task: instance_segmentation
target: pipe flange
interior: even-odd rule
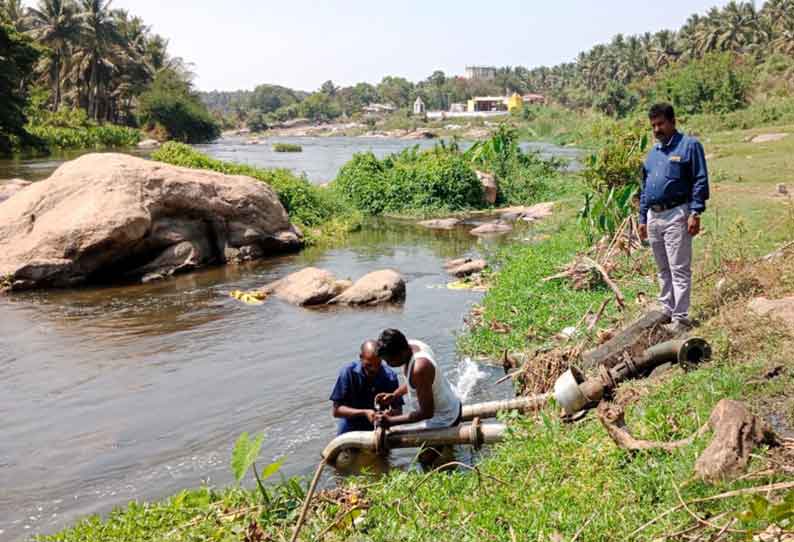
[[[384,456],[388,453],[388,449],[387,432],[383,426],[379,426],[374,429],[375,439],[375,453],[380,456]]]
[[[599,376],[603,384],[606,391],[611,390],[616,387],[616,382],[614,378],[610,369],[603,365],[599,365]]]
[[[484,439],[482,431],[481,422],[480,417],[475,417],[472,422],[470,428],[470,432],[469,439],[475,450],[480,450],[482,446]]]

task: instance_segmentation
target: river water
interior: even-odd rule
[[[465,228],[444,232],[427,231],[410,224],[382,221],[369,224],[342,249],[313,250],[251,264],[208,269],[154,284],[27,293],[0,300],[0,540],[21,540],[37,533],[50,533],[87,514],[104,513],[133,499],[153,500],[202,484],[222,486],[231,483],[229,460],[233,440],[243,431],[266,434],[262,461],[286,456],[283,475],[309,474],[324,446],[336,433],[328,398],[339,368],[356,357],[359,344],[386,327],[397,327],[433,346],[444,369],[468,402],[509,397],[510,384],[494,385],[502,371],[460,359],[455,350],[456,335],[463,330],[463,317],[482,294],[447,289],[444,259],[489,251],[494,245],[469,235]],[[372,309],[306,310],[272,299],[259,306],[246,305],[229,297],[231,290],[255,288],[309,265],[326,268],[341,278],[355,279],[375,269],[392,268],[404,274],[408,298],[403,306]],[[369,149],[383,156],[415,142],[334,138],[295,138],[304,146],[304,153],[278,156],[267,146],[249,146],[228,140],[201,148],[213,156],[269,167],[290,167],[317,182],[329,180],[354,151]],[[60,161],[51,159],[0,163],[0,177],[45,178]],[[395,464],[406,464],[406,455],[396,454]],[[558,149],[560,155],[570,156],[569,149]]]

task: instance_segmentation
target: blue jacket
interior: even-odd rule
[[[368,382],[366,374],[360,361],[355,361],[341,368],[330,399],[336,404],[358,409],[374,409],[374,397],[380,393],[393,393],[399,386],[399,380],[395,372],[383,363],[372,384]],[[338,435],[350,431],[370,431],[374,429],[372,425],[364,416],[352,418],[340,418],[338,426]],[[394,402],[393,407],[400,407],[405,404],[401,397]]]
[[[675,202],[679,199],[689,203],[691,211],[701,213],[705,210],[709,193],[708,174],[703,147],[697,139],[676,132],[665,146],[658,142],[650,152],[643,164],[639,224],[646,224],[648,210],[651,205]]]

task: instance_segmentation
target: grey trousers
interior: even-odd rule
[[[661,290],[659,301],[665,312],[669,314],[674,321],[688,319],[692,280],[691,268],[692,250],[692,237],[687,230],[689,213],[689,204],[684,204],[662,212],[648,211],[647,220],[648,237],[656,262]]]

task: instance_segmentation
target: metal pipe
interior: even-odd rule
[[[494,401],[467,405],[463,405],[461,419],[464,421],[472,421],[475,417],[486,418],[496,417],[499,412],[515,410],[523,412],[538,410],[544,406],[552,396],[551,392],[539,395],[515,398],[510,400]]]
[[[474,424],[462,424],[449,428],[420,430],[397,427],[385,433],[385,444],[387,449],[462,444],[470,444],[476,447],[502,440],[506,427],[501,423],[479,424],[476,420]],[[338,436],[329,443],[322,452],[322,457],[331,464],[342,451],[350,449],[366,450],[376,452],[378,447],[378,430],[372,432],[360,431],[349,432]]]
[[[704,339],[695,337],[683,340],[671,340],[647,348],[641,357],[636,360],[629,358],[609,368],[602,365],[598,376],[585,380],[581,371],[574,366],[559,377],[555,384],[554,397],[568,415],[572,415],[601,400],[604,396],[625,380],[649,374],[652,370],[661,365],[673,362],[685,366],[698,363],[711,358],[711,347]]]

